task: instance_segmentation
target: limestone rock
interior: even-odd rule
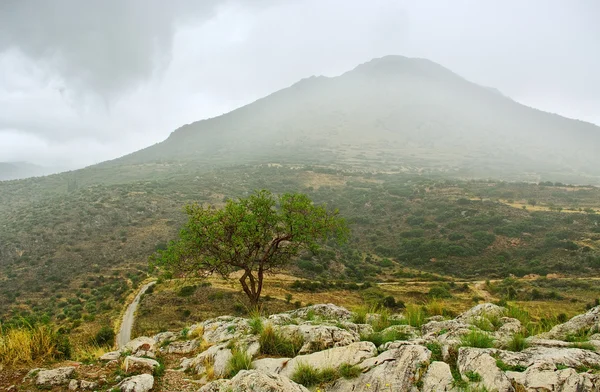
[[[203,328],[203,338],[206,342],[218,344],[240,337],[250,332],[250,328],[247,320],[242,318],[229,316],[223,316],[208,320],[200,324]]]
[[[95,390],[98,386],[97,382],[92,382],[84,380],[71,380],[68,387],[70,391],[92,390]]]
[[[503,316],[506,310],[506,308],[498,306],[494,304],[490,303],[486,303],[482,304],[479,304],[458,316],[455,320],[461,322],[465,323],[469,323],[477,317],[497,317],[499,318]]]
[[[103,361],[111,361],[120,359],[121,353],[120,351],[111,351],[113,352],[108,352],[102,355],[99,359]]]
[[[154,384],[154,376],[147,374],[138,375],[126,378],[119,383],[117,387],[122,392],[148,392],[153,388]]]
[[[395,349],[386,351],[375,358],[371,358],[364,361],[359,365],[364,371],[358,378],[350,380],[342,379],[337,380],[331,387],[326,390],[329,392],[343,392],[350,391],[359,392],[382,391],[410,391],[421,376],[420,371],[429,360],[431,353],[427,348],[419,345],[405,345]]]
[[[570,368],[558,370],[555,364],[547,362],[540,362],[531,366],[524,372],[506,372],[507,376],[524,391],[562,391],[567,392],[590,391],[600,389],[600,377],[597,378],[590,374],[586,373],[579,374],[575,370]]]
[[[454,391],[453,385],[454,381],[449,365],[446,362],[434,361],[429,366],[423,378],[423,383],[422,392],[441,392]]]
[[[197,350],[200,345],[199,341],[194,339],[195,340],[181,341],[174,341],[164,348],[165,352],[171,354],[188,354],[193,352]]]
[[[145,337],[139,337],[127,343],[121,350],[121,352],[129,353],[129,355],[140,357],[149,357],[154,358],[156,350],[156,342],[153,338]]]
[[[40,370],[37,374],[35,380],[35,384],[39,387],[49,387],[67,384],[72,376],[76,368],[72,366],[62,367],[54,369],[46,370]]]
[[[290,392],[310,392],[303,386],[295,383],[288,378],[277,374],[268,374],[254,370],[243,370],[230,380],[220,380],[214,381],[202,387],[198,392],[225,392],[229,391],[242,392],[277,392],[281,391]]]
[[[264,373],[271,374],[279,374],[287,364],[290,360],[290,358],[262,358],[252,362],[252,367],[256,370]]]
[[[304,344],[298,354],[305,354],[326,349],[335,347],[346,346],[352,343],[360,341],[360,337],[358,333],[345,330],[334,326],[324,325],[318,325],[303,324],[299,325],[286,325],[278,328],[282,335],[289,338],[294,335],[301,335],[304,339]]]
[[[318,304],[309,306],[288,312],[289,315],[293,318],[307,319],[308,315],[311,314],[323,320],[344,321],[349,321],[352,317],[352,313],[346,309],[342,307],[330,303],[328,304]]]
[[[562,364],[566,366],[575,368],[584,366],[592,368],[595,367],[600,367],[600,354],[592,351],[574,348],[547,347],[539,346],[534,347],[530,347],[520,352],[513,352],[501,350],[487,349],[488,353],[492,353],[498,356],[505,363],[512,366],[520,366],[527,367],[531,366],[535,363],[542,362],[548,362],[558,364]]]
[[[288,361],[286,365],[280,373],[290,379],[299,364],[309,364],[317,369],[321,369],[329,367],[336,369],[342,364],[346,363],[350,365],[357,365],[366,359],[377,355],[377,350],[373,343],[369,342],[357,342],[346,346],[333,348],[305,355],[300,355]]]
[[[156,360],[145,358],[141,358],[133,356],[129,356],[125,358],[124,365],[126,373],[133,373],[131,372],[140,373],[148,373],[150,374],[161,365]]]
[[[565,323],[557,325],[548,332],[538,335],[539,337],[547,339],[557,339],[564,340],[569,335],[573,335],[581,333],[582,331],[588,333],[596,333],[600,328],[600,306],[596,306],[584,314],[578,315],[574,317]]]
[[[226,344],[212,346],[191,360],[187,365],[195,374],[205,374],[209,367],[212,367],[215,377],[223,377],[226,375],[228,362],[232,355],[231,351]]]
[[[163,332],[156,334],[153,338],[158,345],[160,345],[164,343],[165,342],[171,342],[177,340],[178,336],[177,334],[173,332],[167,331],[168,332]]]
[[[496,365],[496,360],[493,358],[484,350],[463,347],[459,349],[457,366],[464,380],[468,380],[465,374],[469,372],[477,373],[481,378],[480,384],[489,390],[501,392],[512,392],[514,389],[509,379]]]

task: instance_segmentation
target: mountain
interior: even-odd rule
[[[0,162],[0,181],[20,179],[29,177],[40,176],[48,174],[48,170],[45,168],[40,166],[25,162]]]
[[[600,128],[590,123],[569,119],[525,106],[501,94],[498,90],[474,84],[430,60],[388,56],[367,62],[338,77],[311,77],[250,104],[221,116],[186,125],[176,130],[165,141],[102,166],[146,164],[151,162],[192,161],[213,165],[276,160],[293,163],[326,162],[351,165],[359,168],[384,167],[388,170],[430,169],[455,172],[467,176],[538,180],[542,177],[571,182],[600,182]]]

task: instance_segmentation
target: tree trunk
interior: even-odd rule
[[[246,270],[243,276],[239,280],[245,293],[249,299],[251,306],[257,306],[259,302],[260,296],[262,289],[263,277],[262,268],[261,268],[258,275],[258,279],[253,276],[251,270]]]

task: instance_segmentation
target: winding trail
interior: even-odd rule
[[[148,283],[141,287],[138,293],[132,302],[127,308],[122,321],[118,335],[116,340],[117,344],[117,348],[121,348],[127,344],[131,339],[131,334],[134,322],[135,313],[139,304],[141,297],[145,293],[147,289],[156,283],[156,280]]]

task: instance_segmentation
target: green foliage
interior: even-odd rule
[[[441,286],[433,286],[429,291],[428,295],[433,298],[439,299],[446,298],[451,298],[452,296],[450,292],[445,287]]]
[[[575,348],[592,351],[596,351],[596,347],[592,344],[588,342],[577,342],[573,343],[570,343],[569,346],[571,348]]]
[[[496,361],[496,366],[501,370],[505,372],[508,371],[514,371],[521,372],[526,371],[527,367],[519,365],[514,365],[516,366],[509,365],[502,361],[501,359],[497,358]]]
[[[300,335],[294,335],[289,339],[285,337],[279,332],[274,329],[271,325],[267,325],[259,335],[260,352],[265,355],[285,357],[295,357],[304,343],[304,338]]]
[[[518,334],[513,335],[507,345],[507,349],[510,351],[520,352],[527,348],[529,345],[526,340],[524,336],[522,334],[516,333]]]
[[[489,334],[473,329],[468,334],[464,335],[461,339],[461,345],[466,347],[487,348],[492,348],[493,346],[494,340]]]
[[[338,211],[328,212],[324,206],[315,206],[307,195],[286,193],[276,199],[268,190],[258,191],[246,198],[228,201],[222,209],[194,204],[186,205],[185,210],[188,216],[188,222],[180,232],[180,239],[170,244],[167,250],[158,252],[154,260],[160,265],[180,274],[205,274],[217,273],[226,278],[234,271],[240,269],[245,272],[240,281],[243,289],[252,304],[257,304],[261,294],[264,274],[271,272],[286,265],[303,250],[317,251],[320,243],[332,235],[342,242],[346,239],[348,231],[344,220],[338,217]]]
[[[109,326],[103,326],[96,334],[93,340],[97,345],[102,346],[113,346],[115,338],[115,333],[113,329]]]
[[[260,334],[264,331],[263,321],[260,315],[253,315],[248,321],[250,328],[250,333],[256,335]]]
[[[374,332],[370,334],[366,335],[361,335],[361,341],[369,341],[378,347],[388,342],[396,341],[401,340],[408,340],[410,336],[406,333],[392,328],[388,330],[381,332]]]
[[[443,361],[442,348],[441,344],[437,342],[426,343],[427,350],[428,348],[432,353],[431,357],[431,361]]]
[[[248,370],[252,369],[252,357],[246,352],[235,348],[231,350],[232,355],[228,362],[227,367],[227,378],[231,378],[233,377],[242,370]]]
[[[470,382],[480,382],[482,379],[479,373],[471,371],[467,371],[466,373],[465,371],[465,376],[467,377]]]
[[[408,325],[410,325],[414,327],[419,328],[425,323],[427,316],[424,310],[420,306],[411,305],[406,308],[404,315],[404,319]]]
[[[309,388],[313,386],[329,383],[335,381],[340,375],[336,369],[330,368],[317,369],[306,363],[299,363],[296,367],[291,379],[295,382]]]
[[[359,367],[355,365],[351,365],[347,363],[342,363],[339,368],[339,373],[341,377],[348,379],[350,379],[358,377],[362,372],[362,371]]]
[[[193,295],[197,288],[197,286],[184,286],[179,290],[178,295],[181,297],[187,297]]]

